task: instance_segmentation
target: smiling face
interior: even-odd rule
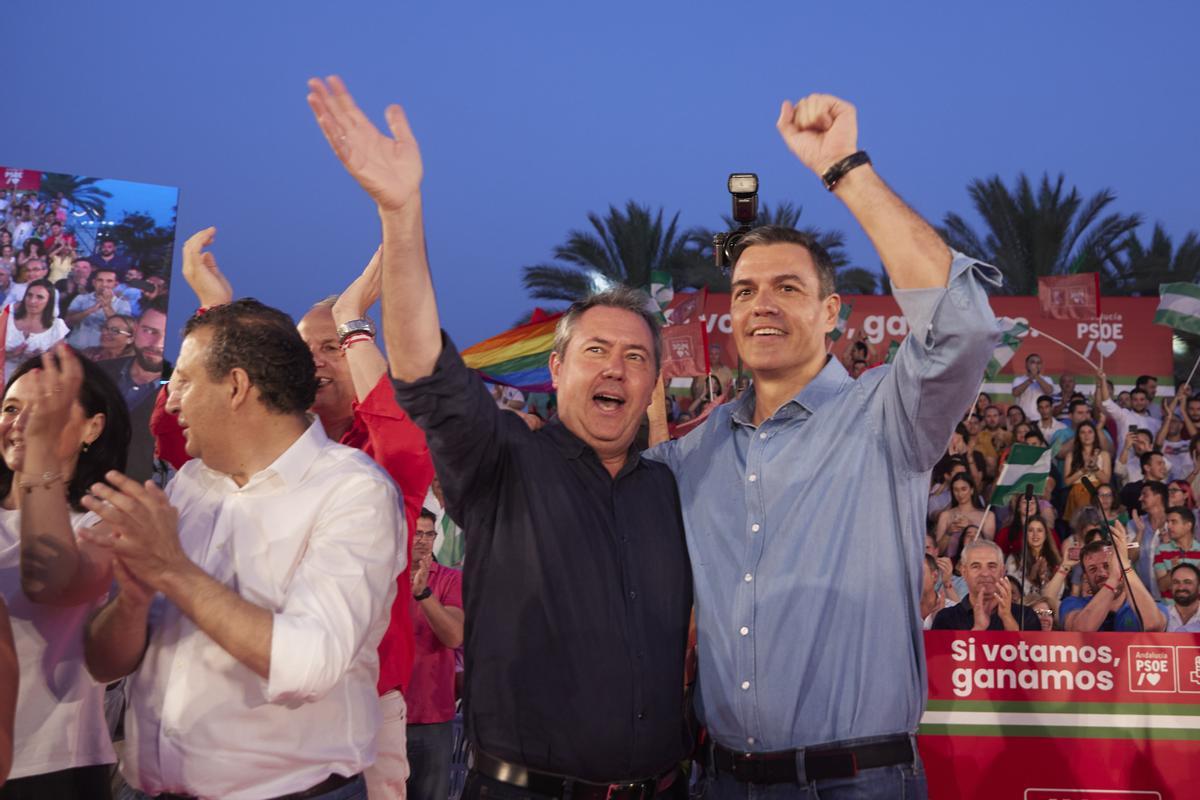
[[[1029,547],[1035,552],[1039,551],[1046,541],[1047,534],[1044,522],[1039,518],[1035,518],[1030,520],[1027,532],[1027,539]]]
[[[224,445],[222,432],[226,427],[224,423],[230,413],[229,405],[222,400],[229,397],[228,380],[214,380],[209,374],[205,364],[206,355],[212,336],[212,330],[201,329],[185,337],[182,343],[178,359],[170,381],[170,389],[166,406],[168,412],[176,415],[186,443],[186,451],[190,457],[204,459],[205,452],[218,453]]]
[[[788,377],[799,374],[815,375],[826,361],[825,334],[834,329],[840,307],[840,298],[835,294],[822,298],[817,268],[809,251],[799,244],[776,243],[748,247],[740,256],[735,266],[731,290],[731,313],[733,337],[740,356],[756,377]]]
[[[1004,568],[999,556],[992,547],[970,547],[964,554],[963,559],[965,565],[962,573],[967,583],[970,594],[980,593],[986,599],[994,595],[997,582],[1004,579]]]
[[[11,384],[0,405],[0,442],[5,463],[12,472],[20,472],[24,467],[25,448],[24,431],[28,421],[29,409],[36,399],[35,383],[27,372]],[[104,424],[104,414],[99,414],[89,419],[82,405],[77,399],[72,405],[69,421],[60,435],[57,457],[65,466],[64,475],[73,474],[75,461],[83,442],[92,442],[101,434]]]
[[[636,312],[612,307],[596,306],[578,316],[562,354],[553,352],[550,359],[550,371],[557,395],[559,417],[565,427],[603,456],[623,453],[630,446],[649,403],[657,377],[652,330]]]
[[[157,310],[147,310],[137,322],[133,339],[134,350],[138,365],[143,369],[149,372],[160,372],[163,368],[163,364],[166,316]]]
[[[297,329],[313,356],[318,384],[316,398],[311,410],[323,418],[341,419],[353,413],[352,406],[355,396],[353,381],[345,354],[341,351],[331,309],[326,306],[320,306],[309,311],[301,320]]]

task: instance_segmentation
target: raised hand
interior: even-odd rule
[[[364,270],[341,294],[333,305],[332,312],[335,322],[339,324],[364,317],[369,309],[379,298],[381,291],[381,252],[377,248]]]
[[[831,95],[812,94],[794,103],[784,100],[776,126],[787,146],[802,162],[819,176],[839,161],[857,151],[857,130],[856,109],[849,103]]]
[[[34,383],[34,393],[35,399],[30,408],[24,434],[31,445],[36,441],[56,451],[61,433],[67,426],[83,380],[83,374],[78,359],[68,346],[61,344],[41,356],[41,370],[33,370],[28,374]]]
[[[417,198],[423,172],[419,149],[402,108],[396,104],[388,105],[385,114],[391,137],[384,135],[360,110],[338,76],[330,76],[325,82],[315,78],[309,80],[308,102],[323,133],[345,168],[383,210],[398,210]]]
[[[215,239],[216,227],[208,227],[192,235],[185,243],[183,249],[183,273],[185,280],[198,296],[201,306],[205,308],[230,303],[233,298],[233,291],[230,283],[220,270],[212,253],[203,249],[212,246]]]

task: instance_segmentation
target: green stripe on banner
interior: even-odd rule
[[[1193,283],[1179,282],[1171,283],[1161,284],[1159,287],[1160,296],[1164,296],[1172,294],[1177,295],[1187,295],[1200,301],[1200,285]]]
[[[1154,323],[1195,334],[1200,335],[1200,317],[1173,310],[1158,310],[1155,315],[1153,321]]]
[[[976,700],[929,700],[926,708],[931,711],[986,711],[1020,713],[1025,712],[1095,714],[1128,714],[1186,716],[1200,716],[1200,704],[1138,703],[1116,703],[1000,701]]]
[[[1110,739],[1200,741],[1200,730],[1175,730],[1148,728],[1082,727],[1031,725],[963,725],[936,723],[923,723],[918,728],[918,735],[977,736],[1000,737],[1031,737],[1081,739]]]

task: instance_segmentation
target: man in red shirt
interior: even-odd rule
[[[428,509],[422,509],[414,532],[412,550],[412,592],[411,611],[415,640],[415,658],[412,678],[406,696],[408,705],[407,752],[411,772],[407,783],[408,796],[415,798],[446,798],[449,791],[449,775],[453,746],[452,720],[455,714],[455,650],[463,643],[464,621],[460,571],[437,564],[431,552],[437,535],[436,515]]]
[[[380,289],[380,264],[377,252],[361,275],[339,296],[318,302],[296,326],[313,354],[318,382],[318,393],[310,411],[318,416],[329,438],[363,451],[387,471],[403,496],[408,540],[403,550],[407,557],[413,546],[412,534],[434,473],[424,434],[397,405],[388,376],[386,360],[374,342],[374,329],[366,319],[366,312],[378,298]],[[404,798],[408,767],[405,742],[406,694],[413,665],[413,619],[410,613],[410,573],[407,560],[398,577],[398,591],[392,607],[389,626],[379,646],[380,672],[378,685],[382,716],[376,764],[364,773],[371,798]],[[184,245],[184,277],[198,296],[202,309],[232,301],[234,291],[210,252],[204,251],[215,239],[215,227],[195,233]],[[151,423],[158,455],[177,469],[187,460],[183,438],[175,417],[165,411],[166,390],[160,393]]]

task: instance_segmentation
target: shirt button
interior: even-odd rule
[[[757,475],[753,473],[749,475],[748,480],[751,482],[755,482],[757,479]]]
[[[753,737],[748,737],[746,742],[750,745],[754,745],[755,743],[755,738]]]
[[[636,599],[637,595],[636,591],[635,591],[630,590],[629,595],[630,599]]]
[[[756,523],[754,523],[751,527],[751,531],[754,532],[758,532],[760,529],[760,524]]]
[[[745,626],[742,626],[739,631],[741,636],[747,636],[749,632],[749,628]]]
[[[749,686],[751,685],[749,681],[742,681],[741,686],[742,690],[747,690],[751,687]]]
[[[751,573],[746,573],[744,576],[744,581],[748,583],[752,581],[753,577]]]

